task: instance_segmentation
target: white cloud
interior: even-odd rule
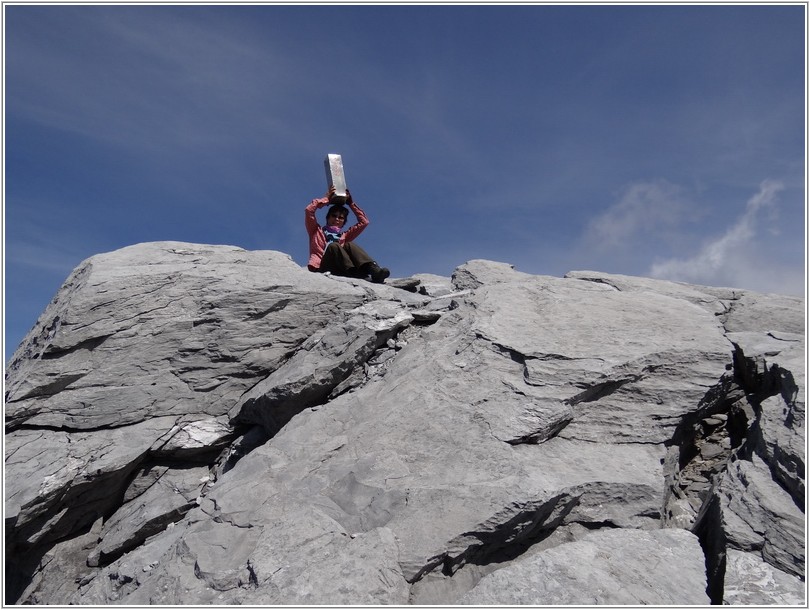
[[[683,258],[675,257],[652,264],[648,274],[656,278],[700,284],[746,288],[765,292],[798,293],[802,290],[803,281],[797,269],[790,269],[769,260],[762,243],[760,227],[763,215],[775,213],[778,193],[785,188],[782,182],[766,180],[761,183],[759,192],[747,202],[744,213],[721,235],[709,240],[694,256]]]
[[[628,186],[619,201],[589,223],[585,233],[585,239],[592,247],[604,251],[624,248],[636,243],[640,238],[664,238],[687,218],[688,205],[680,187],[664,180],[640,181]]]

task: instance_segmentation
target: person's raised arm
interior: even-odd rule
[[[347,197],[347,204],[354,213],[358,220],[358,222],[344,232],[346,236],[346,240],[350,241],[356,238],[370,223],[370,222],[364,211],[356,204],[348,188],[346,189]]]
[[[334,187],[331,187],[324,197],[314,199],[305,207],[305,225],[309,234],[311,234],[319,229],[319,225],[316,216],[316,211],[321,208],[329,204],[330,197],[334,192]]]

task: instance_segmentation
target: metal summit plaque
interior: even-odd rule
[[[328,187],[334,186],[335,190],[335,197],[344,202],[347,198],[346,185],[341,155],[337,154],[327,154],[324,162]]]

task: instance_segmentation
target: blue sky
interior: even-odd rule
[[[358,241],[398,278],[422,272],[449,276],[455,267],[477,257],[506,262],[527,273],[561,276],[568,271],[586,269],[804,295],[805,231],[805,5],[798,5],[136,5],[5,5],[4,9],[5,81],[5,175],[4,212],[5,351],[7,360],[72,269],[88,256],[141,242],[171,240],[284,251],[304,266],[308,255],[302,208],[326,189],[323,160],[326,153],[342,153],[347,183],[373,223]]]

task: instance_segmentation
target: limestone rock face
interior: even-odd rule
[[[18,349],[6,372],[5,476],[7,603],[166,605],[643,604],[666,605],[804,603],[804,386],[804,303],[802,299],[583,271],[562,278],[522,274],[506,264],[475,259],[458,268],[450,279],[426,274],[378,284],[311,273],[280,252],[159,241],[89,258],[73,272]]]

